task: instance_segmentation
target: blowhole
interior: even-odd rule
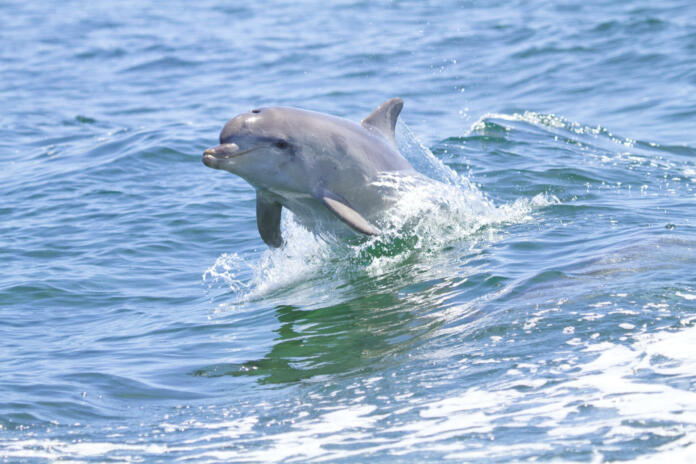
[[[257,114],[261,112],[261,109],[255,109],[251,110],[251,113]]]

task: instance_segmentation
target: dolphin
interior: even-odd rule
[[[228,171],[243,178],[256,189],[256,213],[258,230],[263,241],[271,247],[280,247],[284,243],[280,228],[281,212],[284,207],[293,212],[298,221],[307,228],[344,232],[349,230],[366,235],[379,235],[380,231],[376,224],[395,199],[394,191],[380,181],[385,174],[395,176],[415,176],[419,175],[399,151],[395,139],[395,125],[404,103],[400,98],[392,98],[382,104],[359,124],[335,116],[289,107],[268,107],[255,109],[237,116],[227,122],[220,133],[218,146],[205,150],[201,161],[208,167]]]

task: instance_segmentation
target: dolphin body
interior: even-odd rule
[[[264,242],[271,247],[280,247],[283,243],[280,227],[281,213],[283,206],[292,211],[301,224],[311,229],[323,228],[336,232],[352,231],[368,235],[377,235],[381,233],[374,224],[395,200],[395,189],[380,181],[384,175],[399,176],[420,176],[398,150],[395,140],[395,125],[403,106],[402,99],[394,98],[383,103],[359,124],[326,114],[288,107],[272,107],[255,109],[237,116],[227,122],[220,134],[220,144],[203,152],[202,162],[209,167],[228,171],[242,177],[256,189],[256,209],[258,230]]]

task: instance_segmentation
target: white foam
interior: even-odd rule
[[[52,461],[59,460],[63,462],[86,462],[96,457],[103,458],[106,454],[114,452],[127,452],[148,455],[161,455],[167,452],[167,445],[145,444],[132,444],[116,443],[101,441],[97,442],[83,441],[64,441],[56,439],[45,439],[32,438],[7,441],[0,440],[0,458],[26,458],[47,459]],[[125,463],[133,461],[129,456],[113,457],[109,462],[121,462]]]
[[[431,403],[420,416],[437,421],[409,424],[413,430],[436,430],[438,438],[472,432],[485,433],[497,424],[512,421],[521,426],[547,427],[548,441],[542,446],[564,446],[575,441],[581,442],[588,433],[612,438],[613,441],[628,441],[647,434],[676,438],[685,434],[686,438],[658,448],[651,457],[656,463],[673,456],[680,459],[688,455],[687,449],[694,450],[693,438],[696,434],[696,392],[670,385],[659,378],[651,382],[636,376],[636,372],[649,370],[659,375],[677,379],[681,376],[692,378],[696,368],[696,360],[692,355],[696,349],[696,326],[677,332],[670,331],[636,335],[634,344],[627,346],[605,342],[586,346],[584,352],[599,354],[593,361],[568,367],[580,368],[565,381],[531,394],[523,394],[512,389],[513,385],[507,384],[482,392],[480,387],[473,387],[458,396]],[[500,445],[481,454],[476,450],[467,450],[455,454],[460,459],[489,458],[515,455],[515,447]],[[578,420],[579,404],[607,412]],[[521,446],[518,452],[531,451],[533,446]]]
[[[325,409],[313,418],[304,410],[298,411],[289,428],[263,433],[264,447],[244,446],[248,437],[254,444],[259,422],[256,416],[233,418],[225,417],[218,421],[202,422],[195,420],[177,424],[163,422],[157,429],[168,435],[195,430],[196,439],[185,441],[171,440],[158,444],[32,438],[0,441],[3,458],[32,458],[82,462],[107,455],[116,462],[129,462],[132,456],[165,456],[172,453],[185,454],[186,459],[205,462],[252,461],[326,461],[358,455],[363,457],[384,450],[396,456],[418,451],[441,452],[460,460],[514,458],[530,453],[538,454],[587,442],[588,435],[605,437],[606,449],[612,449],[610,443],[629,442],[649,435],[675,439],[640,456],[639,462],[686,462],[695,450],[696,422],[696,392],[689,390],[696,368],[696,326],[679,330],[635,335],[633,344],[625,345],[606,342],[588,344],[582,351],[586,356],[573,355],[556,361],[567,365],[564,378],[546,382],[538,371],[538,365],[526,363],[509,370],[499,383],[473,387],[457,395],[433,400],[410,395],[408,408],[380,414],[376,406],[364,403],[364,396],[357,397],[351,404]],[[518,428],[534,427],[537,433],[546,433],[545,440],[526,443],[496,442],[482,448],[477,440],[469,441],[463,437],[490,434],[501,424]],[[379,436],[380,422],[414,410],[419,413],[388,428],[390,439]],[[596,452],[595,460],[603,460],[600,447]],[[582,415],[580,407],[594,412]],[[658,376],[646,376],[647,371]]]
[[[353,443],[367,439],[370,435],[363,430],[374,427],[375,422],[383,416],[372,414],[376,408],[370,405],[353,405],[326,412],[315,419],[300,421],[289,430],[277,433],[264,434],[264,440],[269,443],[261,449],[249,450],[235,450],[211,449],[199,454],[195,453],[191,458],[197,460],[211,457],[224,462],[229,460],[263,462],[278,462],[288,460],[299,460],[303,462],[307,460],[321,461],[322,456],[330,454],[329,447]],[[361,453],[361,449],[353,452],[346,451],[340,455],[344,457]]]

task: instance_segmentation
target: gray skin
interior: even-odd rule
[[[359,124],[329,115],[299,109],[283,107],[260,108],[237,116],[227,122],[220,134],[220,145],[205,151],[201,160],[206,166],[231,172],[247,180],[257,191],[257,223],[260,234],[265,243],[272,247],[280,247],[283,243],[280,228],[282,207],[289,209],[302,224],[312,230],[327,230],[337,233],[351,230],[365,235],[376,235],[380,233],[375,224],[395,199],[393,193],[377,180],[385,173],[412,176],[418,175],[411,165],[399,152],[394,139],[395,124],[403,105],[402,99],[395,98],[385,102]]]

